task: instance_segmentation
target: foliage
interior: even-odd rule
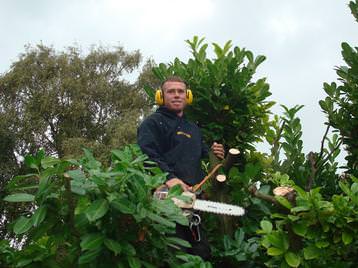
[[[219,141],[229,147],[237,147],[243,151],[249,148],[253,149],[253,143],[261,140],[267,128],[269,109],[275,102],[267,101],[267,97],[271,95],[265,77],[253,82],[252,79],[256,69],[266,58],[262,55],[255,57],[251,51],[237,47],[231,49],[232,45],[230,40],[222,47],[213,42],[215,57],[212,61],[207,56],[206,50],[209,45],[204,43],[204,38],[200,39],[196,36],[191,40],[186,41],[190,47],[193,57],[185,63],[176,58],[169,64],[162,63],[153,69],[155,76],[163,82],[169,75],[177,75],[183,78],[188,83],[194,94],[194,104],[186,112],[187,116],[201,127],[206,141],[210,143],[214,141]],[[147,93],[152,97],[154,92],[152,87],[146,87]]]
[[[184,267],[193,267],[202,259],[175,253],[180,246],[188,246],[187,242],[174,237],[175,223],[188,224],[187,219],[170,199],[160,200],[152,197],[152,190],[164,182],[166,175],[156,167],[148,167],[149,162],[146,156],[142,154],[137,146],[128,146],[121,150],[113,150],[112,155],[112,165],[108,168],[103,168],[101,163],[94,158],[91,152],[85,149],[85,156],[80,160],[63,160],[45,155],[41,150],[36,156],[27,155],[26,164],[33,169],[33,173],[14,178],[8,186],[11,193],[3,199],[7,202],[30,202],[33,208],[22,215],[13,223],[12,229],[18,238],[27,236],[27,242],[20,251],[11,248],[3,240],[0,245],[0,253],[4,256],[3,260],[11,267],[38,267],[45,264],[54,267],[69,267],[76,263],[81,267],[107,267],[115,265],[119,267],[157,267],[164,262],[175,267],[184,260],[190,262]],[[32,177],[37,180],[33,185],[23,184],[26,177]],[[211,267],[207,263],[205,267]],[[170,195],[175,196],[173,191]]]
[[[358,208],[358,180],[353,178],[355,182],[351,184],[341,183],[339,184],[345,194],[333,195],[330,200],[325,200],[320,193],[320,188],[315,188],[308,192],[295,185],[297,194],[296,205],[289,208],[289,213],[282,213],[272,214],[274,225],[268,220],[261,221],[261,229],[257,231],[263,235],[261,243],[267,250],[267,254],[273,258],[265,264],[270,267],[276,267],[275,265],[279,264],[283,267],[297,267],[300,265],[304,267],[344,267],[352,267],[358,260],[356,255],[358,231],[358,218],[356,212]],[[276,224],[276,228],[272,227]]]
[[[28,204],[27,209],[10,225],[18,240],[27,238],[21,249],[11,247],[7,241],[0,241],[0,265],[9,267],[78,266],[158,267],[163,264],[173,267],[287,267],[354,267],[358,261],[356,254],[358,247],[358,218],[356,213],[358,204],[357,155],[356,149],[357,57],[358,49],[343,43],[343,56],[348,66],[336,68],[341,84],[323,84],[328,97],[320,102],[321,107],[328,117],[319,152],[303,153],[302,128],[298,113],[303,107],[298,105],[291,108],[282,105],[284,113],[269,120],[269,109],[274,103],[266,100],[270,93],[265,79],[251,81],[257,67],[264,60],[263,56],[253,57],[252,52],[236,47],[231,51],[231,42],[227,42],[223,48],[214,43],[215,59],[209,60],[206,54],[207,44],[203,44],[203,39],[195,38],[191,41],[187,41],[194,56],[185,63],[176,58],[172,63],[155,65],[150,60],[144,68],[145,72],[138,81],[137,86],[149,81],[146,92],[153,97],[153,87],[170,75],[179,75],[189,82],[195,97],[195,103],[188,111],[188,118],[199,123],[208,142],[219,141],[230,147],[239,148],[243,153],[240,163],[227,172],[227,183],[225,187],[226,202],[243,206],[246,211],[245,215],[233,221],[234,231],[232,235],[218,232],[221,222],[216,215],[206,214],[203,219],[214,255],[211,263],[204,263],[199,257],[180,253],[176,250],[188,243],[174,237],[174,223],[187,224],[187,220],[170,200],[160,201],[152,198],[152,190],[165,180],[165,175],[142,155],[136,145],[112,151],[112,164],[108,167],[95,159],[90,151],[85,150],[85,156],[80,160],[62,160],[39,153],[25,158],[26,164],[32,169],[32,173],[12,179],[7,188],[10,192],[4,200],[6,204],[13,203]],[[348,150],[348,170],[339,177],[337,160],[342,142]],[[291,186],[295,191],[291,198],[272,195],[276,186]],[[271,146],[270,154],[257,152],[253,145],[264,137]],[[348,4],[357,19],[358,1]],[[169,194],[175,197],[181,190],[175,187]],[[146,72],[153,67],[155,78]],[[209,194],[217,190],[209,187]]]
[[[34,47],[27,46],[26,50],[12,66],[9,71],[0,76],[0,195],[1,199],[7,194],[4,187],[11,177],[29,172],[19,163],[26,153],[34,153],[43,147],[50,155],[73,157],[82,155],[81,145],[93,148],[94,152],[104,163],[109,161],[108,157],[110,149],[134,142],[135,138],[138,119],[148,108],[144,95],[138,88],[138,82],[131,83],[123,79],[125,75],[134,71],[138,68],[141,60],[141,55],[138,51],[128,52],[121,47],[110,49],[99,47],[93,47],[90,52],[85,55],[78,47],[70,47],[63,51],[57,51],[53,48],[42,45]],[[8,204],[0,203],[0,209],[2,216],[0,220],[0,239],[8,235],[4,226],[26,207],[26,204]],[[141,72],[141,81],[146,81],[146,69]]]
[[[69,47],[66,51],[58,52],[51,48],[40,44],[35,47],[29,47],[11,67],[9,71],[0,77],[0,93],[1,113],[8,116],[16,143],[15,151],[19,155],[23,155],[28,152],[32,153],[43,147],[49,154],[61,156],[68,155],[80,155],[80,144],[96,148],[98,152],[108,155],[109,148],[117,147],[134,141],[137,121],[147,107],[145,99],[136,86],[122,78],[124,74],[133,72],[139,65],[141,58],[139,51],[127,52],[121,47],[110,50],[100,47],[93,47],[88,54],[84,55],[78,47]]]
[[[342,84],[338,85],[334,81],[330,84],[326,83],[324,85],[324,89],[328,96],[323,100],[320,101],[320,105],[323,111],[328,117],[328,124],[330,125],[340,133],[342,141],[348,151],[348,155],[346,157],[348,170],[350,174],[358,176],[358,123],[358,92],[357,88],[358,82],[358,47],[353,48],[348,43],[344,42],[342,44],[342,56],[347,66],[340,66],[336,68],[336,72],[339,78],[338,79]],[[351,1],[349,4],[352,14],[357,18],[358,16],[357,1]]]

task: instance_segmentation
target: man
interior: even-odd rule
[[[201,158],[207,155],[208,150],[203,142],[201,133],[199,127],[193,123],[189,122],[184,115],[184,110],[186,106],[191,100],[191,92],[187,88],[185,81],[179,77],[173,76],[165,80],[161,85],[161,89],[157,94],[157,103],[161,104],[158,110],[145,119],[138,129],[137,141],[142,151],[149,156],[152,161],[156,162],[163,171],[168,173],[166,184],[169,188],[179,184],[184,191],[191,190],[193,185],[197,184],[203,179],[205,175],[201,168]],[[192,244],[192,248],[187,250],[189,253],[201,256],[205,259],[208,259],[210,255],[210,249],[204,238],[201,242],[196,241],[192,238],[192,234],[188,227],[177,225],[177,235],[182,238],[188,241]],[[225,154],[223,145],[215,143],[210,148],[216,156],[223,159]]]

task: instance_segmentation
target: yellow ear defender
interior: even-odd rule
[[[157,105],[164,105],[164,99],[163,92],[159,87],[156,91],[155,96],[155,101]],[[186,89],[186,103],[189,105],[191,105],[193,101],[193,95],[191,89]]]
[[[156,91],[155,96],[155,100],[156,104],[161,106],[162,105],[164,104],[164,98],[162,90],[159,87]]]

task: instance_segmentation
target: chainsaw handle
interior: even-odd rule
[[[211,178],[222,165],[222,163],[220,163],[216,165],[210,172],[200,183],[193,186],[193,192],[195,192],[210,178]]]

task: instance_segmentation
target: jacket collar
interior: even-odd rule
[[[178,119],[182,118],[184,119],[185,117],[185,113],[182,117],[176,116],[178,115],[174,112],[170,110],[166,107],[165,106],[161,106],[155,111],[157,112],[172,118],[176,118]]]

